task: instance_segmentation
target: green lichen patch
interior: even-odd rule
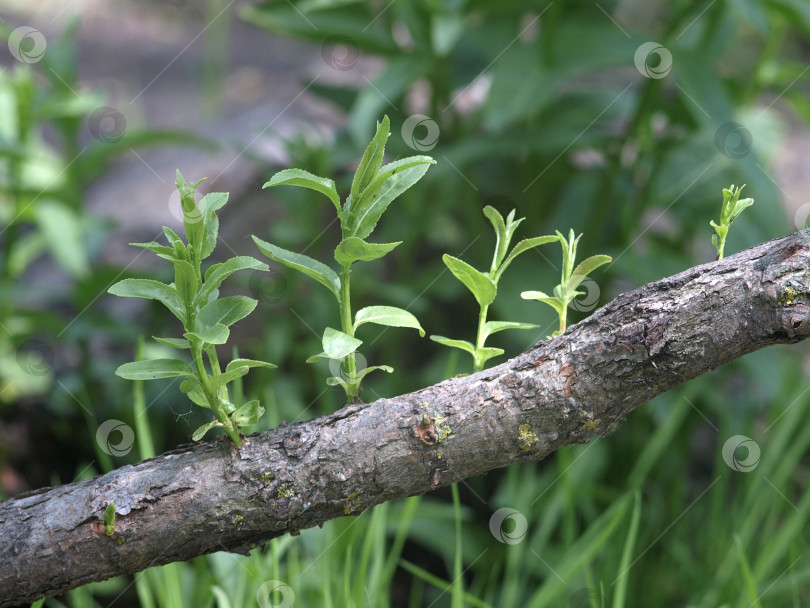
[[[286,484],[282,484],[278,487],[276,495],[278,499],[287,498],[292,498],[294,495],[294,491]]]
[[[519,426],[519,437],[520,449],[525,452],[531,451],[532,447],[540,441],[537,436],[531,429],[530,424],[524,424]]]
[[[436,433],[436,442],[439,443],[443,442],[452,432],[451,427],[445,423],[444,417],[440,415],[434,417],[434,422]]]
[[[797,297],[801,295],[807,295],[807,292],[797,290],[790,286],[786,286],[779,295],[777,300],[777,304],[781,306],[791,306]]]
[[[266,486],[270,484],[275,478],[274,474],[268,471],[268,472],[263,473],[260,478],[261,483]]]
[[[346,504],[344,507],[344,514],[348,516],[360,510],[362,505],[359,496],[359,490],[355,490],[346,497]]]

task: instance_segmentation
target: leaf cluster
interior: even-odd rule
[[[181,389],[192,402],[213,412],[216,418],[195,431],[192,438],[197,441],[210,429],[221,426],[238,446],[240,442],[238,431],[240,427],[254,424],[264,412],[257,399],[238,405],[230,401],[227,384],[246,374],[251,367],[276,367],[263,361],[236,358],[222,372],[215,347],[227,343],[231,326],[251,313],[258,303],[255,299],[239,295],[219,298],[219,287],[230,275],[242,270],[267,270],[267,265],[249,256],[237,256],[209,266],[203,275],[201,263],[213,253],[217,241],[219,222],[216,213],[228,200],[228,193],[208,193],[196,204],[194,196],[197,187],[203,180],[188,184],[178,170],[177,179],[187,243],[168,227],[162,228],[169,245],[153,242],[131,244],[151,251],[173,265],[175,279],[171,285],[151,279],[124,279],[110,287],[109,293],[120,296],[145,298],[159,301],[181,322],[184,330],[181,337],[154,337],[158,343],[175,349],[191,351],[191,363],[175,358],[151,359],[122,364],[115,374],[132,381],[164,378],[182,378]],[[203,352],[207,356],[208,367],[203,359]]]
[[[354,336],[356,331],[363,324],[370,323],[386,326],[415,328],[423,337],[425,332],[414,315],[404,309],[388,306],[372,306],[359,309],[352,320],[351,309],[350,278],[352,267],[355,263],[380,259],[399,245],[401,241],[389,243],[372,243],[365,240],[371,235],[382,215],[396,198],[422,178],[434,160],[428,156],[419,155],[396,160],[383,165],[386,142],[390,134],[390,122],[386,115],[378,125],[376,133],[364,153],[352,181],[350,193],[342,204],[333,180],[315,175],[300,169],[288,169],[277,173],[262,187],[266,188],[284,185],[295,186],[313,190],[326,196],[334,206],[341,229],[341,240],[334,252],[334,258],[340,268],[340,274],[324,263],[311,257],[284,249],[254,236],[253,240],[265,256],[312,278],[328,289],[335,297],[340,312],[341,328],[325,327],[322,339],[323,351],[309,358],[310,364],[325,358],[341,364],[341,372],[329,377],[326,384],[342,386],[350,399],[358,398],[360,391],[360,383],[366,374],[375,370],[393,372],[391,366],[379,365],[357,370],[355,354],[363,342]]]
[[[557,312],[560,323],[559,329],[551,335],[556,337],[565,331],[568,307],[575,298],[586,294],[577,290],[589,274],[599,267],[612,261],[612,257],[605,255],[594,255],[584,260],[574,267],[577,246],[582,234],[575,237],[573,230],[569,230],[569,236],[567,240],[562,233],[556,230],[556,238],[560,243],[562,250],[561,282],[554,288],[552,297],[541,291],[525,291],[520,294],[523,299],[536,300],[548,304]]]
[[[714,228],[715,232],[712,236],[712,243],[717,251],[717,260],[722,259],[724,255],[724,248],[729,229],[733,221],[748,207],[754,204],[754,200],[751,198],[739,199],[740,194],[745,185],[737,188],[733,184],[728,188],[723,188],[723,199],[719,224],[712,219],[709,224]]]

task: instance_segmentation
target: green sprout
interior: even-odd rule
[[[103,517],[105,526],[105,532],[107,536],[113,536],[115,531],[114,526],[115,524],[116,506],[114,502],[110,502],[107,506],[105,510]]]
[[[116,371],[117,376],[131,380],[145,380],[165,378],[185,378],[179,387],[192,402],[213,412],[214,419],[195,430],[191,439],[198,441],[212,428],[221,427],[237,446],[241,446],[240,427],[255,424],[265,411],[257,399],[237,405],[230,400],[227,384],[243,376],[253,367],[274,368],[272,363],[235,357],[222,372],[216,349],[217,345],[225,344],[229,336],[229,327],[251,313],[257,305],[256,299],[238,295],[219,298],[219,287],[225,279],[235,272],[246,269],[267,270],[267,265],[249,256],[239,256],[209,266],[203,275],[202,262],[212,254],[217,241],[219,222],[216,213],[228,200],[228,193],[208,193],[196,204],[194,196],[197,187],[204,179],[188,185],[178,170],[176,184],[180,194],[187,245],[171,228],[163,227],[169,246],[155,242],[131,244],[151,251],[174,265],[175,279],[172,285],[149,279],[125,279],[111,286],[108,293],[120,296],[146,298],[159,301],[181,321],[184,329],[183,338],[154,337],[159,344],[181,350],[190,350],[192,363],[174,358],[141,360],[121,365]],[[203,353],[209,362],[206,368]]]
[[[340,222],[342,238],[334,252],[334,257],[340,267],[340,275],[327,265],[308,256],[283,249],[253,236],[256,246],[269,258],[314,279],[330,290],[338,304],[341,330],[325,327],[322,339],[323,352],[306,359],[310,364],[324,358],[339,361],[345,366],[343,372],[327,379],[327,384],[331,386],[341,385],[350,401],[359,399],[362,378],[371,371],[380,370],[390,373],[394,370],[386,364],[357,369],[356,352],[362,341],[355,337],[356,330],[363,324],[370,323],[386,326],[414,328],[423,336],[425,332],[414,315],[404,309],[388,306],[371,306],[359,309],[352,319],[350,280],[353,263],[380,259],[401,243],[370,243],[365,240],[373,231],[382,215],[394,199],[420,180],[434,161],[430,156],[413,156],[382,165],[385,147],[390,131],[389,119],[385,115],[365,152],[353,178],[350,193],[342,205],[333,180],[317,176],[299,169],[288,169],[275,174],[263,187],[288,185],[311,189],[325,195],[333,204]]]
[[[710,224],[714,229],[716,233],[712,235],[712,243],[715,247],[717,251],[717,260],[724,258],[724,248],[728,232],[731,224],[742,211],[755,203],[752,198],[739,199],[740,194],[745,185],[738,188],[732,185],[727,189],[723,188],[723,200],[719,225],[711,219]]]
[[[592,270],[612,261],[612,257],[605,255],[595,255],[584,260],[574,268],[577,245],[582,233],[575,238],[574,231],[570,229],[568,240],[558,230],[556,233],[562,248],[563,259],[560,284],[553,289],[553,297],[541,291],[525,291],[520,294],[523,299],[540,301],[549,305],[557,312],[559,319],[559,329],[548,338],[560,335],[565,331],[567,324],[567,310],[570,303],[577,297],[585,294],[577,289]]]
[[[503,349],[485,346],[486,339],[494,333],[508,329],[535,329],[537,325],[525,323],[501,321],[487,321],[488,309],[496,297],[498,283],[504,271],[518,255],[538,246],[557,240],[558,236],[542,236],[521,240],[507,256],[508,249],[516,228],[525,218],[514,220],[515,210],[511,211],[505,221],[501,214],[490,205],[482,211],[492,224],[496,235],[496,246],[489,272],[481,272],[463,261],[447,254],[443,255],[443,261],[456,278],[463,283],[476,299],[479,305],[479,317],[475,344],[462,340],[452,339],[438,335],[431,335],[431,339],[443,345],[463,350],[472,356],[474,372],[482,371],[486,361],[504,353]]]

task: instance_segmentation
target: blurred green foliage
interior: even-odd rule
[[[404,308],[417,315],[428,332],[462,336],[475,322],[478,310],[442,265],[443,252],[486,268],[493,243],[482,208],[517,209],[527,234],[548,234],[557,229],[586,233],[580,254],[608,253],[614,259],[573,313],[585,314],[617,293],[715,258],[708,221],[716,215],[717,190],[728,183],[747,183],[746,194],[757,200],[728,236],[727,251],[734,252],[793,230],[784,213],[772,162],[792,122],[810,122],[806,79],[810,10],[803,0],[608,2],[449,1],[377,2],[282,0],[241,7],[243,18],[273,33],[310,40],[336,78],[321,78],[309,88],[346,113],[347,127],[329,144],[303,134],[287,143],[292,166],[336,178],[338,191],[349,191],[358,153],[383,114],[390,115],[393,134],[386,149],[392,159],[427,152],[439,163],[391,209],[377,240],[398,241],[406,225],[411,236],[373,272],[355,276],[353,297]],[[460,484],[462,504],[456,513],[447,493],[396,502],[270,543],[270,551],[247,558],[217,555],[149,571],[137,579],[137,601],[144,606],[239,606],[252,602],[266,580],[284,580],[302,606],[449,606],[802,606],[810,601],[808,494],[805,490],[810,432],[802,422],[810,412],[810,402],[801,370],[802,347],[790,346],[753,354],[666,394],[636,412],[608,438],[561,450],[540,463],[525,464]],[[251,277],[244,285],[260,302],[257,313],[276,320],[262,326],[260,339],[245,342],[250,356],[282,363],[274,383],[245,384],[247,398],[261,398],[268,412],[255,430],[333,410],[345,401],[341,388],[326,389],[304,360],[322,345],[313,327],[336,322],[331,295],[304,279],[271,267],[269,274]],[[407,334],[390,341],[384,332],[366,342],[368,360],[386,360],[408,373],[373,377],[363,389],[366,400],[406,392],[468,370],[453,352]],[[552,257],[526,253],[504,276],[489,315],[494,321],[517,318],[539,324],[537,332],[501,332],[493,340],[510,357],[557,328],[556,315],[518,297],[525,285],[554,285],[561,270]],[[258,236],[326,259],[341,236],[315,194],[299,189],[277,189],[285,213]],[[93,606],[93,597],[117,597],[128,585],[121,579],[69,593],[72,606]],[[752,457],[724,449],[737,435],[752,438],[761,456],[747,472],[738,463]],[[140,405],[139,433],[166,434],[157,411]],[[380,71],[367,83],[358,76],[362,68]],[[511,509],[493,528],[493,515]],[[111,373],[95,386],[111,387]],[[94,318],[87,331],[104,324]]]

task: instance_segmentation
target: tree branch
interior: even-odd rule
[[[222,550],[242,553],[275,537],[308,528],[343,515],[354,515],[385,501],[418,494],[516,462],[541,459],[558,448],[608,434],[629,411],[677,385],[757,349],[773,344],[798,342],[810,334],[810,231],[803,231],[624,293],[552,342],[541,342],[508,362],[468,377],[452,379],[407,395],[344,408],[323,418],[283,426],[251,436],[239,452],[225,440],[188,446],[87,481],[38,490],[0,503],[0,555],[5,566],[0,572],[0,606],[12,606],[103,579]],[[117,514],[113,536],[106,536],[103,515],[108,503],[115,502]]]

